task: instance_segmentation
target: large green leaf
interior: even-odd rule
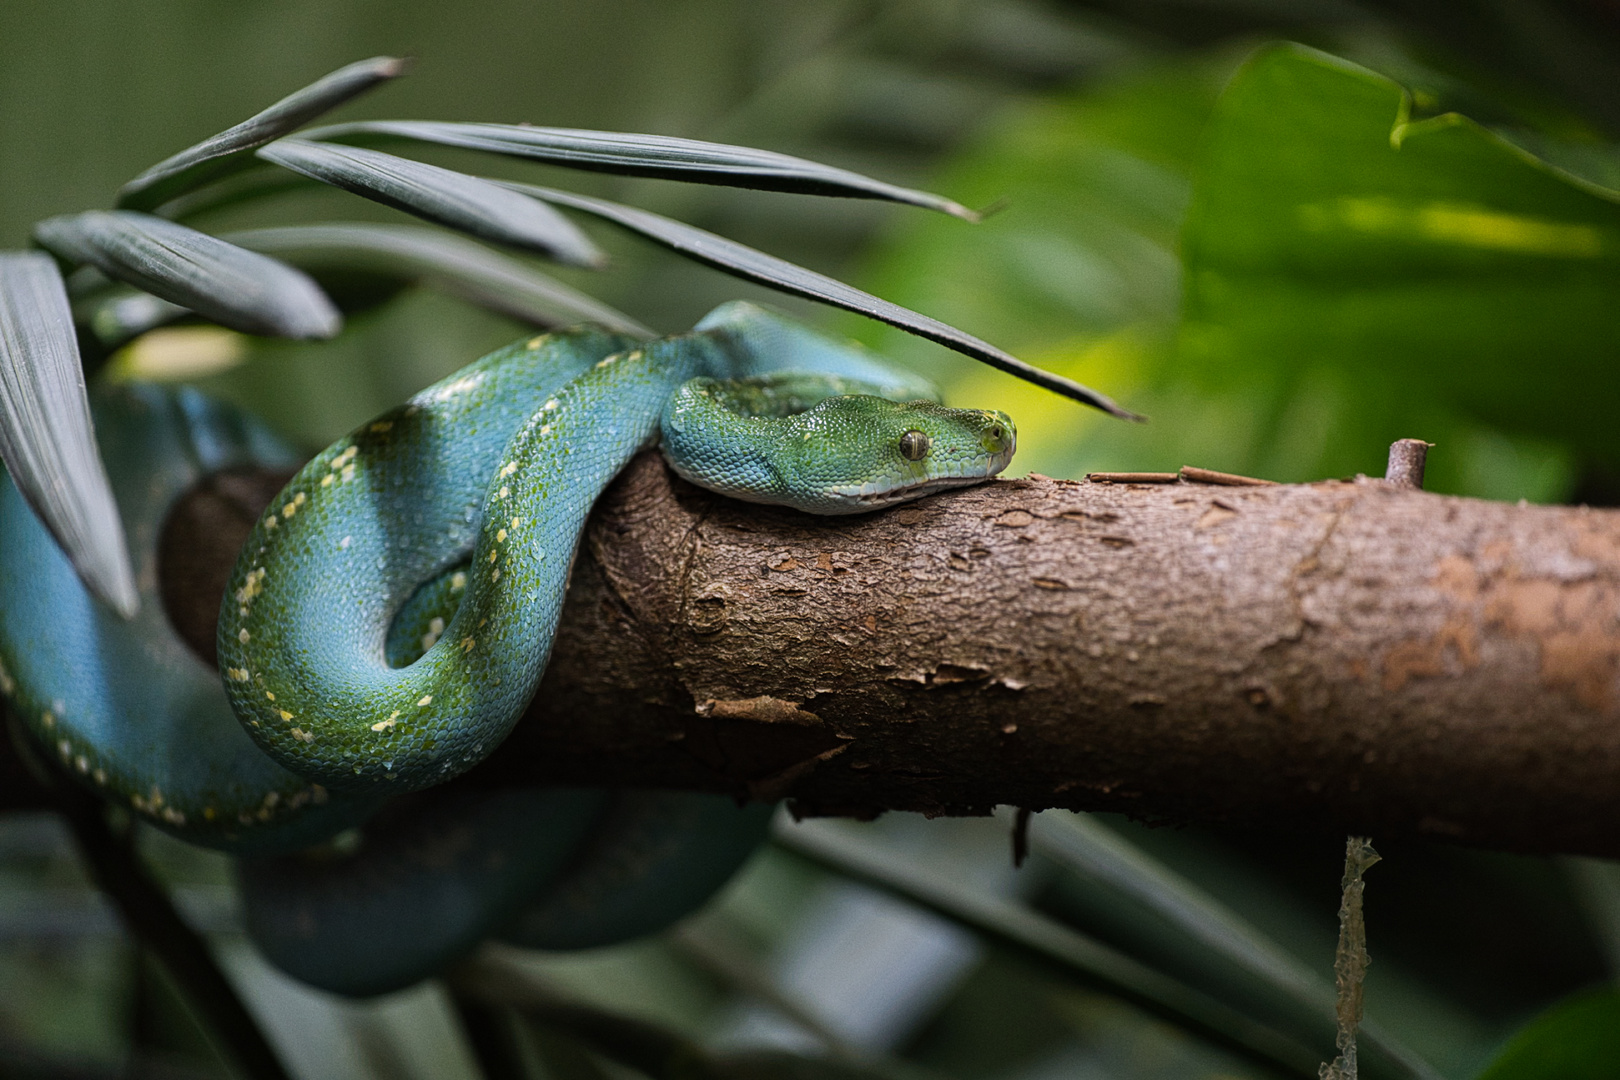
[[[1612,1080],[1620,1071],[1620,990],[1604,989],[1585,992],[1565,1001],[1535,1019],[1520,1030],[1477,1080]]]
[[[1215,109],[1183,238],[1187,295],[1177,374],[1210,391],[1252,384],[1251,407],[1260,419],[1247,463],[1266,462],[1288,479],[1372,469],[1384,444],[1403,435],[1445,440],[1460,417],[1519,435],[1566,441],[1582,454],[1620,462],[1612,418],[1620,408],[1620,380],[1613,376],[1620,335],[1620,207],[1612,193],[1542,162],[1468,119],[1452,114],[1409,123],[1410,99],[1401,87],[1379,75],[1302,46],[1282,45],[1261,50],[1235,77]],[[1457,446],[1447,443],[1433,459],[1442,483],[1459,486]],[[1292,411],[1303,434],[1291,455],[1282,451]]]
[[[91,592],[127,618],[137,613],[139,603],[121,521],[96,447],[73,323],[63,282],[52,259],[42,253],[0,253],[0,456],[18,489],[62,547]]]
[[[91,211],[47,219],[34,226],[36,242],[67,261],[92,265],[108,276],[235,329],[252,334],[299,339],[330,338],[342,327],[339,312],[308,276],[285,264],[165,219],[131,211]]]
[[[376,57],[345,66],[280,101],[252,117],[157,164],[124,185],[119,194],[120,208],[148,211],[181,194],[250,163],[247,152],[288,133],[337,106],[404,72],[406,61],[390,57]]]
[[[875,198],[936,210],[967,220],[977,220],[978,215],[954,201],[930,193],[904,188],[842,169],[778,153],[746,147],[655,135],[497,124],[426,121],[363,121],[309,130],[305,138],[363,144],[409,142],[428,142],[520,157],[583,170],[749,188],[833,196]]]
[[[599,267],[606,258],[568,219],[544,203],[525,198],[497,184],[454,171],[373,150],[293,139],[284,139],[259,149],[256,156],[305,176],[327,183],[451,228],[500,243],[530,250],[574,266]]]
[[[527,184],[503,182],[513,190],[601,217],[717,270],[788,293],[850,310],[932,341],[1036,385],[1125,419],[1140,420],[1139,416],[1119,406],[1106,395],[1060,375],[1037,368],[984,341],[954,327],[795,264],[681,222],[621,204]]]

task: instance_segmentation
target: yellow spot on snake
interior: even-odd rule
[[[500,476],[507,477],[516,472],[518,467],[516,462],[508,462],[500,471]]]
[[[519,517],[512,517],[510,527],[514,530],[518,528],[522,519]]]
[[[466,573],[458,571],[451,576],[451,585],[452,591],[458,591],[464,589],[466,584]]]
[[[498,568],[491,572],[491,582],[498,582],[502,573]]]
[[[273,692],[267,690],[265,693],[266,699],[272,701],[276,700],[275,696]]]
[[[283,721],[290,721],[294,718],[294,714],[286,710],[282,709],[283,710],[278,710]]]
[[[248,681],[250,677],[249,673],[246,669],[233,667],[227,669],[227,676],[234,681]]]
[[[560,402],[555,398],[551,398],[546,401],[541,410],[546,412],[553,411],[559,408]]]
[[[542,334],[529,339],[526,343],[526,348],[532,350],[539,348],[544,344],[547,339],[548,335]]]
[[[328,487],[332,485],[334,481],[334,476],[329,473],[322,477],[321,484],[322,487]]]
[[[41,721],[43,726],[47,729],[52,728],[56,722],[56,718],[51,710],[47,710],[42,714]]]
[[[496,531],[496,542],[504,542],[508,536],[506,528],[502,528]]]
[[[492,564],[497,561],[498,557],[498,553],[491,551],[488,561]]]
[[[240,642],[245,644],[249,641],[251,636],[249,632],[245,627],[239,631],[238,638]]]
[[[354,478],[355,472],[355,467],[352,463],[344,466],[342,473],[342,479],[345,483],[350,481]]]
[[[417,707],[424,707],[432,703],[432,695],[424,695],[417,703]]]
[[[374,724],[370,726],[372,731],[381,733],[395,726],[397,722],[392,716],[388,719]]]
[[[465,651],[469,652],[475,647],[476,643],[475,639],[470,636],[463,638],[459,644],[463,647]]]
[[[273,514],[265,521],[265,528],[268,530],[278,528],[279,521]]]
[[[611,355],[598,362],[595,366],[598,369],[604,368],[614,363],[619,358],[616,353],[615,355]]]
[[[389,431],[394,424],[390,421],[378,421],[369,425],[369,431],[376,433],[381,433]]]

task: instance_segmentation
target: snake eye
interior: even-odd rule
[[[904,433],[899,442],[899,449],[903,457],[910,461],[921,461],[928,454],[930,447],[930,440],[927,434],[914,429]]]

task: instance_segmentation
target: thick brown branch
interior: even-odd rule
[[[1620,854],[1620,512],[1516,506],[1436,496],[1378,481],[1243,487],[1007,480],[857,519],[822,519],[726,501],[672,479],[656,456],[643,456],[623,475],[592,518],[550,669],[529,716],[480,773],[485,780],[685,786],[793,800],[802,812],[870,815],[888,808],[971,814],[998,804],[1116,810],[1144,816],[1387,835],[1411,831],[1497,847]]]

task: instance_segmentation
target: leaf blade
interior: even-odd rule
[[[121,520],[95,441],[82,369],[65,288],[53,260],[41,253],[0,253],[0,456],[18,489],[64,551],[90,592],[127,619],[138,611],[139,601]]]
[[[474,304],[541,327],[553,328],[590,321],[607,329],[647,337],[657,336],[631,317],[516,260],[459,236],[417,226],[354,222],[259,229],[226,234],[229,242],[278,258],[319,276],[321,266],[331,261],[352,268],[394,275],[431,286]]]
[[[176,154],[141,173],[119,189],[118,208],[148,210],[251,162],[247,152],[290,132],[322,114],[405,72],[407,60],[381,56],[347,65],[306,86],[250,118]]]
[[[879,845],[854,839],[835,826],[804,822],[773,830],[772,843],[840,874],[892,894],[969,927],[1015,951],[1061,969],[1225,1047],[1293,1076],[1314,1077],[1318,1058],[1311,1050],[1227,1006],[1085,935],[1025,907],[975,890]]]
[[[1034,849],[1084,879],[1092,879],[1123,894],[1138,911],[1154,913],[1186,933],[1198,947],[1257,977],[1275,992],[1279,1000],[1302,1003],[1320,1022],[1323,1037],[1334,1030],[1335,988],[1248,921],[1165,864],[1084,814],[1042,813],[1031,820],[1031,841]],[[1387,1056],[1394,1067],[1416,1080],[1440,1080],[1439,1074],[1415,1053],[1376,1024],[1365,1020],[1360,1033],[1367,1048]]]
[[[290,266],[165,219],[136,211],[93,211],[47,219],[35,225],[34,236],[39,245],[68,260],[92,265],[107,275],[236,330],[259,335],[300,339],[331,338],[341,327],[341,315],[308,276]]]
[[[603,265],[605,257],[574,224],[553,209],[485,180],[378,151],[298,139],[284,139],[256,151],[258,158],[447,227],[498,243],[533,251],[567,264],[594,268]]]
[[[886,323],[932,341],[1029,382],[1123,419],[1140,421],[1144,418],[1123,408],[1106,395],[1067,378],[1039,369],[977,338],[944,323],[815,272],[709,232],[643,210],[567,192],[520,183],[500,181],[505,187],[598,216],[642,235],[710,267],[788,293],[836,306]]]
[[[362,121],[314,129],[306,133],[307,138],[339,142],[408,141],[440,144],[530,159],[587,171],[826,196],[878,199],[933,210],[976,223],[981,215],[951,200],[931,193],[894,185],[855,172],[780,153],[733,145],[655,135],[519,125],[430,121]]]

